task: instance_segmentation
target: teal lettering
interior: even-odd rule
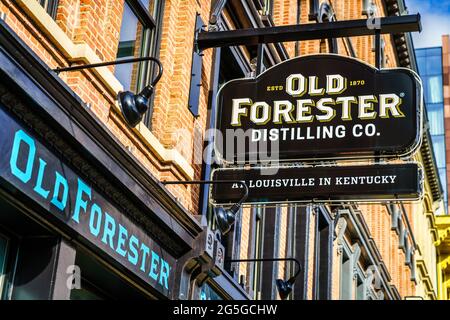
[[[128,237],[128,233],[126,228],[119,224],[118,240],[116,252],[123,257],[125,257],[127,253],[127,252],[128,251],[124,250],[123,246]]]
[[[164,260],[161,259],[161,266],[160,273],[159,284],[163,285],[167,290],[168,288],[168,280],[170,271],[170,267],[168,263]]]
[[[116,223],[113,217],[111,217],[106,211],[105,214],[105,223],[103,235],[102,240],[103,243],[107,244],[114,250],[113,240],[116,228]]]
[[[29,136],[22,130],[16,132],[13,144],[11,156],[10,161],[10,165],[11,173],[19,179],[24,183],[27,183],[31,179],[33,167],[33,164],[36,152],[36,148],[34,140]],[[21,141],[28,145],[29,149],[26,167],[24,171],[19,168],[17,163],[20,149],[21,145]]]
[[[72,219],[78,223],[79,223],[80,209],[83,209],[85,213],[87,209],[87,201],[82,199],[84,194],[88,195],[89,199],[91,199],[91,188],[85,184],[82,180],[78,178],[78,187],[75,204],[74,213],[72,217]]]
[[[150,267],[150,271],[149,276],[152,278],[156,281],[157,281],[158,275],[158,266],[160,258],[159,255],[152,251],[151,263]]]
[[[100,207],[95,203],[94,203],[91,208],[89,226],[91,234],[95,236],[96,237],[99,235],[101,227],[102,215],[102,211]]]
[[[54,188],[53,192],[53,196],[51,202],[54,205],[60,210],[63,211],[65,208],[67,204],[68,193],[69,189],[68,183],[65,177],[63,177],[59,172],[55,172],[56,176]],[[58,199],[58,195],[60,194],[60,190],[61,186],[63,187],[61,200]]]
[[[38,175],[37,179],[36,184],[33,190],[40,195],[46,200],[49,194],[49,191],[44,189],[43,188],[42,186],[44,174],[45,172],[45,168],[47,164],[44,160],[40,159],[39,160],[39,164]]]
[[[145,272],[145,267],[147,256],[148,256],[150,251],[148,247],[143,243],[141,245],[141,252],[143,253],[142,258],[142,260],[140,270],[144,272]]]
[[[138,251],[139,244],[139,240],[133,235],[130,237],[129,244],[128,261],[134,265],[137,265],[138,260],[139,256]],[[130,255],[130,250],[131,252],[134,255]]]

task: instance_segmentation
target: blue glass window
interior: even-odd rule
[[[417,57],[417,62],[419,73],[422,75],[426,75],[426,57],[422,56],[423,57]]]
[[[443,104],[427,104],[427,112],[429,121],[430,129],[430,134],[433,135],[444,135],[445,133],[444,122],[444,109]]]
[[[120,59],[125,59],[152,56],[157,57],[159,49],[159,42],[161,30],[164,1],[160,0],[126,0],[124,4],[117,56]],[[139,63],[117,65],[115,68],[115,75],[125,89],[134,92],[138,92],[144,88],[151,80],[156,71],[155,63],[141,62]],[[150,122],[151,112],[148,112],[144,121],[148,126]]]
[[[439,170],[439,174],[443,189],[444,194],[447,194],[447,185],[446,180],[447,182],[446,169],[444,168],[440,169]]]
[[[123,21],[120,32],[120,39],[117,57],[120,58],[132,58],[141,56],[141,43],[138,39],[142,39],[143,26],[139,21],[138,17],[134,14],[129,5],[124,3]],[[125,90],[134,91],[134,92],[138,91],[137,84],[137,76],[138,64],[123,64],[116,66],[115,71],[116,76],[122,84]]]
[[[425,57],[426,55],[426,49],[417,49],[416,52],[416,57],[418,58]]]
[[[431,48],[427,48],[426,51],[426,55],[429,56],[442,56],[442,48],[440,47],[435,47]]]
[[[419,72],[422,79],[424,93],[430,129],[430,133],[432,136],[433,148],[437,166],[439,170],[439,176],[442,186],[445,205],[445,209],[447,212],[447,189],[446,166],[445,131],[444,118],[443,93],[442,47],[432,48],[418,49],[416,52],[417,63]]]
[[[423,77],[424,79],[423,80],[425,83],[424,89],[426,90],[425,94],[425,98],[427,103],[439,103],[443,102],[443,89],[442,76],[439,75],[435,76]]]
[[[434,149],[435,156],[438,168],[442,168],[446,166],[445,151],[445,139],[444,135],[439,135],[437,136],[432,136],[433,145]]]
[[[427,56],[426,61],[426,71],[427,75],[438,75],[442,74],[442,56],[434,55],[436,56]]]

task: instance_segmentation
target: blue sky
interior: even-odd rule
[[[422,33],[413,33],[413,36],[415,48],[441,46],[441,36],[444,34],[450,34],[450,0],[405,0],[406,5],[410,14],[413,14],[418,12],[421,14],[422,22]]]

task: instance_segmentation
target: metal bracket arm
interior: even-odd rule
[[[367,19],[327,22],[316,24],[304,24],[261,28],[241,29],[228,31],[200,32],[197,38],[197,47],[201,50],[216,47],[247,45],[257,45],[263,43],[272,43],[323,39],[373,35],[379,30],[380,34],[392,34],[421,31],[421,22],[420,13],[415,15],[395,16],[380,18],[380,29],[372,28]]]

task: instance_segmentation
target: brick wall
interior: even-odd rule
[[[196,120],[188,109],[190,74],[196,12],[200,13],[204,21],[208,19],[211,1],[181,0],[167,0],[165,3],[160,58],[166,70],[156,89],[155,104],[152,122],[153,133],[166,148],[177,150],[194,170],[195,178],[199,178],[201,166],[194,163],[194,150],[201,152],[202,137],[206,122],[207,98],[211,68],[211,50],[205,52],[199,111],[200,115]],[[112,92],[91,69],[79,72],[62,73],[61,77],[90,108],[93,113],[105,124],[113,135],[158,179],[186,179],[182,172],[171,164],[164,163],[138,134],[127,127],[115,106],[116,92]],[[56,23],[74,44],[84,44],[91,48],[97,57],[103,61],[115,60],[123,11],[123,0],[60,0],[57,12]],[[0,0],[0,10],[7,15],[6,21],[12,28],[39,57],[52,68],[59,66],[66,66],[77,61],[69,60],[62,47],[44,33],[36,22],[32,20],[20,2],[9,0]],[[193,212],[197,211],[198,197],[198,186],[171,186],[170,189],[186,208]],[[199,134],[194,143],[194,127]],[[115,71],[112,65],[109,71]]]

